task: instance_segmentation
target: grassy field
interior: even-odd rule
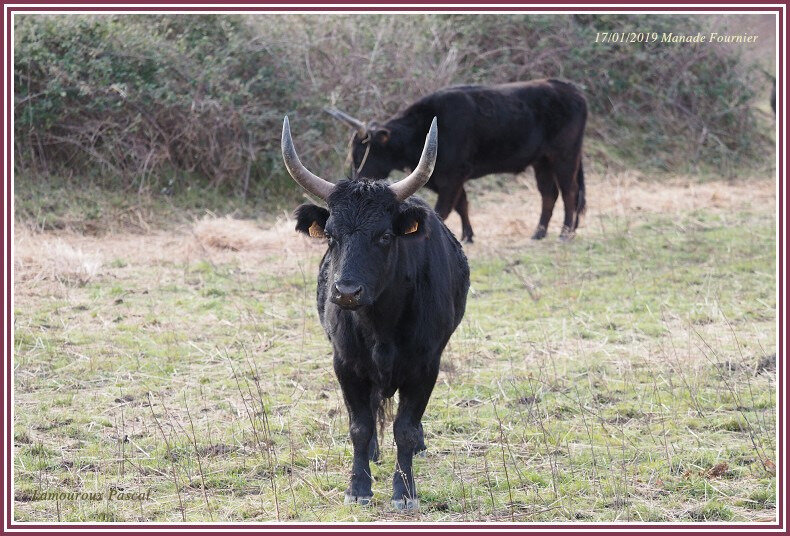
[[[90,236],[63,231],[39,233],[19,224],[15,236],[14,476],[15,518],[19,521],[515,521],[750,522],[775,520],[776,484],[776,238],[774,181],[764,177],[742,182],[700,182],[684,177],[657,183],[626,176],[589,179],[590,212],[575,242],[558,243],[556,226],[540,244],[527,239],[537,220],[539,200],[531,178],[514,179],[509,193],[487,191],[483,180],[472,185],[472,217],[478,242],[466,248],[473,274],[466,316],[443,356],[442,371],[424,419],[428,455],[415,461],[422,510],[413,516],[393,512],[389,503],[394,448],[390,426],[383,437],[383,463],[372,466],[375,498],[371,507],[342,505],[351,458],[345,409],[331,366],[331,351],[315,313],[315,275],[323,246],[296,235],[286,215],[258,222],[210,218],[172,230]],[[40,492],[101,492],[102,499],[36,500]],[[149,494],[144,499],[118,500],[118,492]],[[449,224],[458,233],[457,216]]]

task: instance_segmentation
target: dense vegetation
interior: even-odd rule
[[[349,131],[321,112],[323,106],[334,104],[364,119],[387,117],[416,97],[450,84],[555,77],[571,80],[582,86],[590,102],[591,115],[586,151],[596,163],[654,171],[731,171],[752,164],[759,155],[766,154],[766,136],[756,135],[753,97],[767,84],[755,84],[754,69],[739,57],[738,49],[684,44],[595,44],[596,32],[640,28],[658,32],[695,33],[704,19],[684,16],[586,15],[409,15],[275,16],[155,15],[17,16],[15,20],[15,143],[17,172],[29,182],[44,182],[54,177],[76,176],[113,189],[177,193],[193,182],[267,199],[277,194],[284,175],[279,156],[279,137],[282,115],[291,113],[300,150],[316,170],[334,177],[340,174]]]

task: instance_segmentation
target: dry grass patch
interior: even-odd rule
[[[240,220],[229,217],[218,218],[214,217],[205,217],[194,225],[193,230],[196,239],[204,246],[235,251],[247,250],[256,246],[261,240],[261,229],[249,220]]]
[[[67,285],[85,285],[100,274],[103,264],[103,257],[98,251],[86,250],[81,247],[72,245],[60,239],[43,241],[34,251],[26,251],[15,256],[15,267],[17,276],[26,281],[39,281],[43,280],[54,281]]]

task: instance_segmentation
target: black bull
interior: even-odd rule
[[[353,126],[357,131],[352,142],[351,155],[354,167],[361,177],[384,179],[394,170],[413,169],[419,158],[423,137],[433,117],[437,117],[443,140],[435,170],[426,186],[439,194],[435,210],[444,220],[454,208],[462,220],[462,240],[472,241],[473,232],[468,213],[468,202],[464,184],[467,180],[495,173],[519,173],[533,165],[543,202],[538,227],[531,238],[544,238],[558,195],[562,194],[565,212],[561,238],[566,239],[573,236],[585,207],[584,173],[581,160],[582,144],[587,115],[586,99],[572,84],[550,79],[490,86],[462,86],[446,88],[422,98],[384,123],[373,122],[366,124],[338,110],[326,109],[329,113]]]
[[[307,190],[327,202],[328,209],[311,204],[302,205],[296,210],[297,230],[314,237],[327,239],[328,248],[320,264],[317,289],[318,315],[334,350],[333,362],[349,415],[353,457],[352,475],[345,495],[347,503],[368,503],[373,495],[369,461],[377,459],[376,415],[383,401],[399,392],[399,404],[393,427],[398,456],[393,479],[393,505],[400,510],[419,507],[411,463],[415,452],[425,449],[421,420],[437,378],[442,351],[464,315],[470,270],[460,245],[429,205],[411,195],[427,181],[436,160],[437,132],[435,120],[414,173],[394,185],[362,180],[343,180],[334,185],[307,171],[296,156],[286,118],[283,130],[283,156],[290,175]]]

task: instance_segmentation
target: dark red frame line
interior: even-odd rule
[[[780,16],[777,37],[779,66],[777,77],[780,98],[777,103],[777,119],[782,118],[778,130],[778,265],[778,348],[784,350],[782,307],[784,300],[784,257],[785,217],[783,212],[785,191],[784,156],[782,149],[785,143],[783,128],[785,124],[784,89],[784,15],[788,3],[781,3],[774,6],[752,6],[731,0],[698,2],[693,4],[666,3],[643,6],[616,4],[604,7],[589,3],[577,3],[559,6],[549,5],[525,5],[507,1],[496,7],[471,4],[388,5],[357,7],[352,3],[341,6],[315,1],[310,7],[238,3],[233,5],[222,5],[206,2],[173,2],[163,5],[144,3],[129,7],[122,5],[109,6],[96,0],[83,1],[75,7],[56,3],[45,5],[25,0],[11,6],[4,4],[6,59],[7,63],[4,108],[7,129],[6,146],[6,183],[8,198],[3,194],[6,211],[6,267],[9,283],[11,282],[13,237],[11,232],[13,216],[10,206],[13,184],[11,135],[13,131],[11,88],[13,83],[11,30],[13,13],[40,11],[98,12],[181,11],[214,12],[231,11],[264,12],[298,11],[313,12],[347,12],[362,13],[383,10],[397,12],[414,11],[448,12],[453,11],[496,12],[509,11],[526,11],[568,12],[581,11],[669,12],[698,11],[716,12],[737,11],[776,13]],[[127,523],[29,524],[14,523],[11,516],[13,498],[10,492],[11,482],[13,436],[11,419],[12,399],[11,369],[12,337],[7,336],[5,372],[6,438],[5,474],[9,485],[6,490],[5,517],[6,528],[32,533],[42,533],[46,531],[90,529],[119,530],[143,529],[152,534],[166,534],[165,530],[214,529],[244,531],[265,529],[286,531],[291,534],[308,534],[312,531],[330,529],[351,531],[378,530],[385,534],[404,529],[454,529],[459,531],[482,530],[512,530],[550,531],[554,534],[572,534],[581,530],[610,531],[640,530],[688,533],[705,529],[715,529],[727,531],[755,529],[767,531],[784,529],[784,504],[777,504],[778,523],[774,524],[601,524],[454,524],[448,523],[284,524],[266,523],[236,524],[131,524]],[[784,369],[782,355],[778,355],[777,377],[778,391],[778,451],[781,471],[777,471],[777,487],[781,500],[787,469],[784,459]],[[12,288],[5,286],[5,327],[7,335],[11,334]]]

